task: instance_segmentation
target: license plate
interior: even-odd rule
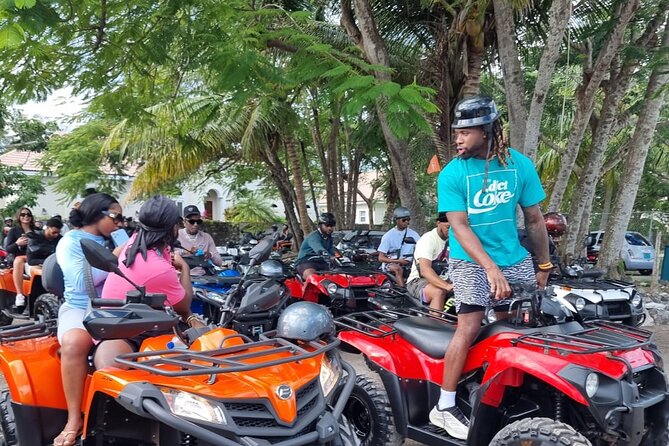
[[[643,256],[644,254],[644,259],[648,260],[651,259],[651,253],[644,253]]]

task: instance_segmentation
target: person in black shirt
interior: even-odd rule
[[[17,212],[15,219],[17,223],[9,232],[5,241],[5,246],[6,250],[10,256],[10,260],[13,265],[13,279],[15,287],[17,291],[16,300],[16,305],[21,306],[25,305],[25,298],[22,293],[23,289],[23,276],[25,267],[28,239],[27,234],[34,232],[35,228],[34,218],[30,209],[26,207],[22,207]]]
[[[64,223],[59,219],[54,217],[48,220],[43,231],[37,231],[29,235],[29,239],[27,251],[27,262],[29,266],[34,266],[41,265],[48,256],[54,253],[57,245],[61,238],[61,231]]]

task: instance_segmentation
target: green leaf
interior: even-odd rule
[[[31,8],[36,5],[36,0],[15,0],[14,2],[17,8],[22,9],[26,9]]]
[[[416,89],[409,85],[402,88],[399,92],[400,97],[410,104],[418,105],[423,103],[425,100]]]
[[[332,48],[332,46],[328,44],[315,44],[306,48],[306,51],[318,53],[325,53],[329,52]]]
[[[12,24],[0,29],[0,49],[5,48],[12,48],[17,46],[23,43],[25,35],[24,31],[19,24]]]
[[[382,94],[388,98],[390,98],[394,96],[400,92],[401,90],[401,86],[395,82],[389,81],[390,82],[383,83],[381,86],[381,90]]]
[[[367,76],[355,76],[348,79],[334,89],[334,92],[338,94],[342,93],[347,90],[353,90],[367,87],[374,82],[374,78],[371,74]]]
[[[320,76],[323,78],[330,78],[339,76],[348,72],[351,70],[351,67],[347,65],[340,65],[327,71]]]

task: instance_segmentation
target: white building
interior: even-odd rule
[[[55,191],[54,182],[55,178],[44,175],[39,163],[42,154],[33,152],[13,150],[0,155],[0,164],[20,168],[25,174],[42,176],[45,184],[45,190],[32,210],[37,219],[46,219],[54,215],[59,214],[66,218],[73,204],[81,199],[70,200]],[[225,221],[224,211],[234,204],[224,185],[209,180],[196,189],[183,190],[182,194],[176,197],[172,197],[181,211],[185,206],[195,204],[209,219]],[[125,184],[121,193],[116,197],[123,207],[123,215],[137,218],[142,202],[132,201],[127,198],[134,176],[134,171],[121,178]],[[272,204],[274,212],[278,215],[284,214],[283,203],[279,200]],[[88,187],[95,187],[95,184],[81,184],[82,191]],[[7,199],[0,199],[0,208],[6,205]],[[248,189],[255,190],[259,185],[249,184]],[[106,172],[111,175],[111,171]]]

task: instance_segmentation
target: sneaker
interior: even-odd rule
[[[457,439],[466,440],[468,436],[469,426],[469,421],[457,406],[451,407],[440,411],[436,405],[431,411],[429,415],[429,419],[431,423],[443,429],[451,436]]]

